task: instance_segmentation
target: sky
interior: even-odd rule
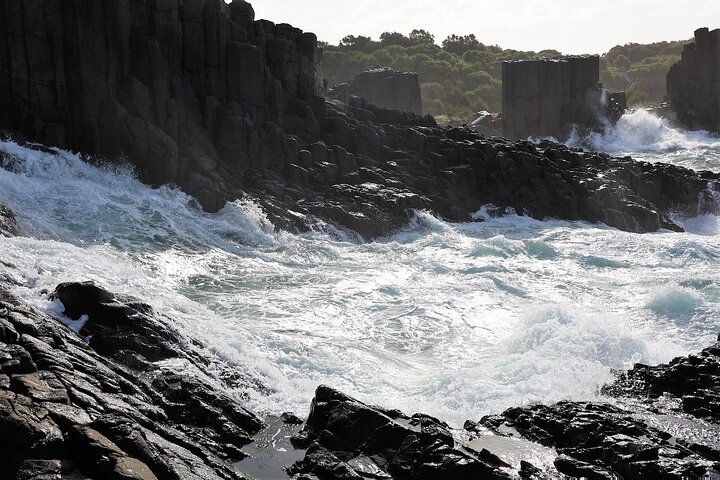
[[[720,0],[600,0],[596,1],[560,0],[264,0],[250,0],[258,18],[268,19],[276,23],[289,23],[304,30],[316,33],[319,39],[334,44],[347,34],[371,36],[376,41],[382,32],[395,30],[407,35],[412,29],[419,28],[432,32],[438,44],[450,34],[475,34],[480,42],[505,48],[538,51],[545,49],[555,49],[567,54],[602,53],[619,44],[691,39],[697,27],[720,28]]]

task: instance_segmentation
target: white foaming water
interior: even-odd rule
[[[270,388],[270,392],[250,387],[237,391],[257,411],[305,413],[317,385],[324,382],[368,402],[411,412],[429,412],[455,425],[516,405],[539,401],[595,398],[600,385],[611,379],[611,370],[638,362],[656,363],[705,347],[712,339],[710,332],[720,327],[720,246],[716,217],[707,216],[683,222],[689,233],[632,234],[580,222],[538,221],[513,215],[477,223],[451,225],[419,211],[407,229],[373,243],[342,242],[320,232],[299,236],[275,231],[254,203],[230,203],[217,214],[202,213],[188,196],[169,188],[152,189],[136,181],[128,170],[93,167],[66,151],[53,156],[2,141],[0,150],[15,155],[10,170],[0,170],[0,201],[15,211],[25,236],[0,240],[0,266],[14,293],[57,316],[58,310],[42,292],[63,281],[94,280],[113,291],[134,295],[175,319],[180,330],[206,343],[208,352],[236,366]]]
[[[593,133],[582,139],[576,134],[571,135],[566,143],[571,146],[588,147],[593,150],[601,151],[616,155],[631,155],[634,159],[656,162],[661,162],[677,164],[697,171],[704,170],[717,171],[720,166],[720,138],[705,131],[687,131],[671,127],[667,120],[658,117],[650,112],[640,109],[625,114],[615,125],[607,126],[604,133]]]

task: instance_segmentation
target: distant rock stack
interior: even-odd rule
[[[344,103],[349,104],[349,96],[361,97],[368,103],[384,109],[404,111],[422,115],[422,102],[419,78],[418,73],[396,71],[387,67],[375,67],[359,72],[350,84],[341,84],[333,87],[332,95],[341,99]]]
[[[667,94],[678,123],[685,128],[692,130],[705,130],[715,132],[720,132],[720,28],[711,31],[707,28],[702,28],[695,31],[695,42],[685,45],[680,61],[672,66],[667,76]]]
[[[567,134],[574,125],[584,128],[594,128],[600,125],[604,117],[613,117],[625,109],[625,94],[609,94],[599,83],[599,56],[571,56],[557,59],[541,59],[507,62],[503,62],[502,74],[503,86],[503,130],[506,137],[512,139],[535,137],[561,136]]]

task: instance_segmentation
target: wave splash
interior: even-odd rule
[[[689,131],[674,127],[670,121],[642,108],[624,114],[615,125],[607,125],[602,133],[593,132],[585,136],[580,135],[575,129],[565,143],[569,146],[590,149],[616,155],[631,155],[633,158],[655,162],[659,161],[676,164],[697,170],[720,171],[720,137],[705,131]]]
[[[317,384],[326,383],[360,399],[386,407],[429,412],[455,424],[525,402],[593,398],[612,370],[639,360],[650,364],[705,347],[707,328],[720,327],[720,284],[717,280],[718,235],[699,223],[697,233],[637,235],[580,222],[538,221],[509,212],[496,219],[486,207],[475,215],[480,222],[452,225],[419,211],[406,230],[366,245],[320,224],[315,232],[297,236],[274,230],[260,208],[252,202],[232,202],[215,214],[204,213],[184,192],[168,187],[153,189],[139,182],[128,169],[92,166],[73,153],[36,151],[12,142],[0,142],[0,152],[10,159],[0,171],[0,201],[15,210],[25,236],[0,241],[1,274],[11,281],[13,292],[35,306],[58,313],[42,294],[64,281],[93,280],[115,292],[137,296],[175,320],[181,332],[206,344],[208,355],[218,356],[259,381],[266,389],[245,388],[236,392],[255,410],[276,413],[289,410],[303,416]],[[657,285],[676,285],[673,290],[658,292]],[[667,310],[681,300],[685,306],[677,312]]]

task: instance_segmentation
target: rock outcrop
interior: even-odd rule
[[[240,449],[262,425],[262,421],[200,375],[191,373],[193,364],[201,372],[207,372],[212,360],[192,353],[192,349],[165,320],[154,314],[151,307],[131,299],[116,296],[91,284],[62,284],[53,295],[66,303],[66,315],[85,321],[79,332],[90,340],[90,344],[52,318],[25,305],[4,291],[0,291],[0,431],[0,478],[54,478],[60,474],[73,478],[179,479],[240,478],[228,462],[244,458]],[[174,360],[171,364],[156,363],[159,359]]]
[[[678,399],[679,403],[669,404],[671,408],[720,424],[720,334],[717,343],[699,353],[684,357],[679,357],[667,364],[652,366],[637,364],[631,370],[621,373],[617,381],[603,388],[605,394],[621,397],[639,398],[651,404],[656,403],[663,395],[668,394]]]
[[[680,61],[672,66],[667,75],[667,94],[677,121],[682,126],[691,130],[704,130],[720,133],[720,28],[711,31],[707,28],[702,28],[695,31],[695,42],[685,45]]]
[[[558,455],[553,462],[558,472],[569,477],[601,479],[629,478],[638,479],[705,478],[720,474],[720,453],[717,448],[676,437],[667,431],[654,427],[639,417],[638,412],[604,403],[576,402],[561,402],[551,406],[539,405],[509,409],[501,415],[484,417],[477,425],[469,421],[464,427],[471,432],[482,432],[481,426],[495,433],[512,437],[517,435],[555,449]]]
[[[513,139],[525,139],[529,137],[561,137],[567,135],[573,126],[586,129],[603,127],[603,119],[619,117],[625,109],[624,94],[609,94],[599,83],[599,56],[569,56],[556,59],[539,59],[507,62],[503,62],[502,72],[503,86],[503,124],[504,136]]]
[[[458,444],[447,425],[429,416],[420,414],[409,417],[398,411],[387,411],[364,404],[326,386],[319,386],[311,406],[311,411],[303,430],[294,439],[295,444],[307,449],[306,457],[291,467],[289,471],[294,474],[312,474],[321,480],[375,478],[418,479],[444,478],[463,479],[483,478],[492,479],[511,478],[509,473],[510,466],[486,450],[475,451],[468,446]]]
[[[467,221],[484,204],[495,204],[499,213],[510,207],[518,213],[541,219],[550,217],[604,223],[627,231],[646,232],[660,228],[679,229],[666,215],[670,211],[694,216],[703,211],[717,209],[710,190],[720,190],[720,174],[709,172],[697,173],[680,167],[642,162],[574,149],[553,143],[512,142],[501,138],[486,138],[468,129],[438,127],[432,119],[373,107],[356,99],[350,106],[328,103],[326,141],[313,144],[302,155],[303,165],[290,165],[293,184],[289,185],[282,176],[272,176],[265,171],[261,190],[250,190],[279,225],[295,222],[282,207],[349,227],[370,239],[407,224],[407,209],[426,209],[452,221]]]
[[[422,98],[419,77],[418,73],[396,71],[387,67],[373,67],[359,72],[349,84],[342,84],[334,86],[331,94],[337,97],[345,103],[349,105],[351,96],[356,96],[362,98],[368,103],[380,108],[410,112],[422,116]]]
[[[68,283],[59,285],[50,296],[64,305],[63,321],[77,333],[0,289],[0,437],[0,478],[185,479],[243,479],[245,450],[261,456],[268,443],[260,443],[263,421],[224,391],[250,379],[233,367],[207,356],[207,350],[176,332],[170,320],[136,299],[114,294],[91,283]],[[318,479],[545,478],[576,477],[599,478],[707,478],[720,472],[720,453],[716,440],[720,426],[717,415],[719,342],[701,353],[655,367],[637,366],[606,388],[606,393],[620,396],[615,404],[582,401],[514,408],[467,424],[459,431],[426,414],[408,416],[399,411],[370,406],[323,385],[317,389],[307,421],[285,414],[279,423],[268,419],[273,439],[283,430],[297,432],[291,442],[298,452],[282,456],[284,463],[274,466],[279,478],[284,466],[292,479]],[[693,420],[682,411],[702,418]]]

